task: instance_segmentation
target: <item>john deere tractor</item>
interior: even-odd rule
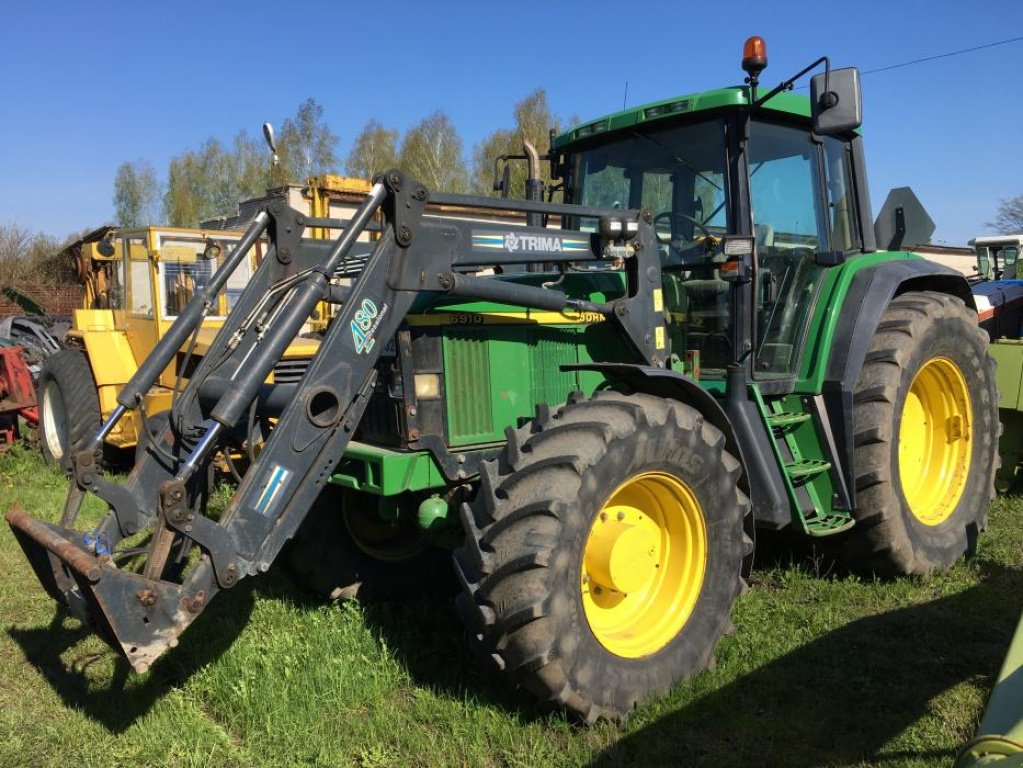
[[[447,547],[460,585],[456,606],[475,648],[507,682],[588,720],[618,717],[709,665],[749,566],[757,526],[831,539],[852,568],[883,575],[920,574],[948,567],[974,547],[993,489],[998,421],[994,372],[964,277],[907,253],[879,250],[870,218],[856,69],[832,70],[826,57],[762,95],[758,77],[767,63],[763,40],[751,37],[744,52],[745,85],[674,98],[589,121],[555,138],[546,157],[565,202],[543,195],[537,154],[530,152],[526,200],[435,193],[396,171],[378,176],[360,209],[346,222],[306,216],[278,202],[267,206],[117,395],[117,408],[73,456],[71,485],[64,512],[11,510],[6,517],[48,594],[89,621],[141,672],[162,655],[221,591],[268,570],[289,541],[310,584],[343,593],[360,586],[412,594]],[[97,448],[155,384],[211,311],[251,245],[266,234],[268,253],[166,412],[149,416],[154,428],[130,477],[116,483],[97,469]],[[265,382],[320,300],[339,309],[299,382]],[[214,454],[262,443],[224,513],[207,510]],[[422,213],[427,203],[525,213],[524,227]],[[110,512],[97,528],[74,527],[85,494],[104,499]],[[344,229],[336,242],[301,238],[303,228]],[[814,69],[809,98],[789,93],[795,80]],[[374,243],[358,241],[366,227],[380,228]]]

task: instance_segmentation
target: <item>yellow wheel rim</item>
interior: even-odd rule
[[[414,525],[406,522],[389,523],[379,518],[373,510],[360,507],[347,499],[342,511],[344,523],[354,544],[364,553],[378,560],[396,563],[414,558],[429,548],[430,543]]]
[[[899,472],[904,496],[913,516],[924,525],[933,526],[941,524],[951,516],[964,492],[970,468],[972,448],[971,401],[965,379],[956,364],[947,358],[940,357],[928,361],[918,372],[910,386],[902,412],[899,436]]]
[[[689,618],[698,600],[705,574],[707,558],[707,532],[701,507],[691,490],[678,478],[663,472],[645,472],[624,482],[610,495],[589,531],[584,550],[581,577],[582,602],[587,622],[598,641],[611,653],[628,658],[640,658],[657,652],[677,636]]]

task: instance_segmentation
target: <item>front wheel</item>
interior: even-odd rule
[[[448,551],[433,545],[417,527],[409,514],[388,524],[376,514],[377,497],[345,490],[327,485],[313,505],[292,541],[287,546],[282,560],[289,574],[298,585],[320,597],[333,599],[358,598],[368,600],[404,600],[450,593],[452,579]]]
[[[47,463],[58,464],[65,470],[69,470],[71,453],[82,448],[91,436],[99,429],[101,416],[98,395],[88,360],[84,354],[76,350],[62,350],[47,358],[42,365],[37,385],[39,396],[39,441],[42,454]]]
[[[739,486],[742,466],[725,449],[725,437],[686,404],[651,396],[603,393],[590,400],[575,401],[511,434],[504,457],[485,465],[476,499],[462,514],[468,537],[454,559],[463,584],[457,607],[476,644],[492,656],[501,674],[542,701],[561,705],[586,721],[624,718],[633,707],[706,668],[723,633],[730,628],[729,612],[740,589],[742,561],[751,546],[742,526],[751,506]]]
[[[854,423],[857,524],[843,540],[842,556],[852,568],[886,575],[921,574],[950,567],[959,557],[973,552],[978,531],[985,526],[987,506],[994,495],[994,477],[998,464],[998,399],[993,362],[987,353],[988,336],[978,328],[976,314],[955,297],[931,292],[911,292],[895,298],[885,312],[870,346],[854,392]]]

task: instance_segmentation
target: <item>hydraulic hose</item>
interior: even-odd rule
[[[280,318],[254,350],[246,363],[243,377],[233,382],[234,388],[225,393],[211,412],[211,418],[225,427],[238,423],[275,365],[308,318],[318,302],[326,295],[328,280],[357,239],[386,196],[386,188],[379,182],[373,186],[366,199],[353,216],[350,225],[340,236],[322,264],[301,284],[287,300],[288,304]]]

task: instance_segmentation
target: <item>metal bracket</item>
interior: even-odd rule
[[[271,220],[269,226],[271,241],[276,244],[276,260],[285,267],[285,274],[289,275],[294,271],[291,265],[300,242],[305,226],[305,216],[292,209],[282,201],[275,201],[267,207]]]
[[[895,217],[895,232],[888,246],[888,251],[896,251],[901,249],[902,243],[906,233],[906,228],[905,211],[903,206],[897,206],[894,211]]]
[[[429,196],[428,190],[422,185],[394,170],[392,170],[374,179],[383,183],[392,194],[388,195],[383,205],[384,216],[393,222],[395,240],[400,247],[405,248],[412,244],[417,222],[422,213]]]
[[[90,451],[80,451],[72,455],[72,469],[75,483],[81,490],[95,495],[107,503],[112,511],[122,536],[130,536],[138,531],[140,512],[135,499],[127,489],[104,479],[97,464],[95,455]],[[66,523],[69,528],[75,522],[72,520]]]
[[[410,442],[410,447],[425,449],[431,454],[447,479],[453,482],[463,481],[478,474],[480,465],[484,461],[496,459],[504,447],[495,448],[467,450],[453,453],[448,449],[443,438],[437,435],[424,435],[414,442]]]
[[[171,479],[161,485],[160,498],[161,507],[167,526],[195,541],[209,555],[218,583],[225,588],[233,587],[238,581],[237,547],[225,528],[201,514],[197,514],[188,507],[184,484]]]

